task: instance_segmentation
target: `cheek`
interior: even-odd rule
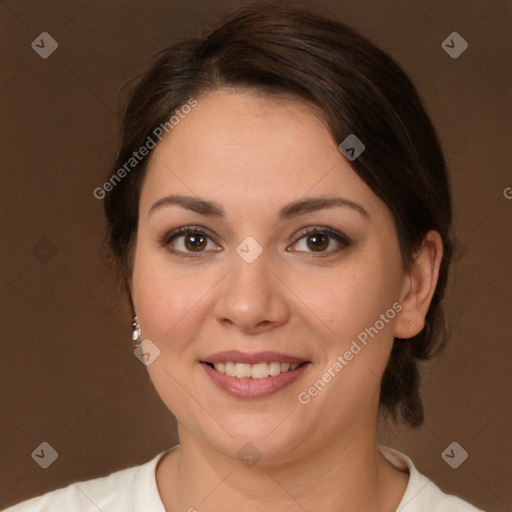
[[[388,262],[383,258],[368,256],[332,272],[329,277],[304,281],[305,286],[316,282],[315,304],[308,304],[329,328],[329,336],[323,336],[316,330],[318,347],[321,360],[317,371],[308,384],[312,386],[302,391],[311,398],[314,407],[324,411],[326,426],[329,422],[333,428],[344,418],[356,416],[366,409],[366,405],[377,398],[381,377],[386,367],[393,341],[394,325],[399,307],[398,296],[401,275],[399,261],[396,265],[392,256]]]
[[[193,340],[198,340],[200,333],[200,326],[206,313],[208,291],[211,287],[203,275],[183,273],[183,267],[170,265],[165,256],[155,255],[154,251],[141,246],[136,255],[133,274],[134,304],[141,323],[141,334],[144,339],[148,338],[154,342],[160,350],[160,354],[147,369],[153,385],[158,394],[166,405],[179,418],[190,416],[190,396],[186,390],[193,386],[192,382],[194,378],[193,370],[197,363],[197,347]]]
[[[134,304],[141,323],[141,328],[143,337],[152,339],[162,350],[175,352],[179,352],[193,336],[195,331],[194,323],[198,324],[198,319],[204,306],[202,300],[212,287],[202,274],[195,273],[187,275],[181,267],[165,264],[165,256],[155,256],[150,250],[141,248],[136,257],[133,274]]]
[[[331,340],[336,340],[336,344],[344,344],[348,340],[354,339],[364,329],[374,325],[379,319],[381,314],[386,314],[398,297],[401,276],[399,264],[389,263],[394,260],[392,256],[388,262],[383,258],[366,256],[362,259],[356,255],[344,264],[326,271],[297,280],[296,290],[299,297],[303,297],[305,303],[322,323]],[[386,319],[391,321],[385,323],[384,331],[390,329],[396,312],[392,310]]]

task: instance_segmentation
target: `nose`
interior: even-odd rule
[[[250,263],[246,261],[235,252],[233,256],[233,266],[217,288],[217,295],[214,310],[215,317],[220,323],[233,327],[246,334],[255,334],[267,331],[282,325],[287,321],[289,314],[289,305],[287,300],[286,285],[279,277],[279,273],[271,264],[263,251],[258,258]]]

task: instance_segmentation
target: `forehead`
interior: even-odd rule
[[[154,149],[149,163],[141,197],[141,209],[149,209],[149,203],[168,193],[177,193],[207,197],[223,202],[227,201],[240,208],[249,205],[274,208],[274,203],[285,203],[306,195],[352,195],[368,203],[380,202],[352,169],[340,151],[319,111],[297,99],[265,97],[248,92],[219,91],[197,98],[197,106],[184,116]]]
[[[335,144],[319,112],[298,99],[278,97],[264,97],[254,93],[228,90],[215,92],[199,98],[197,106],[179,122],[164,140],[155,150],[154,158],[173,158],[175,162],[200,163],[203,168],[208,160],[211,166],[243,170],[259,170],[261,176],[273,161],[281,164],[288,160],[296,168],[298,154],[305,160],[305,166],[311,167],[310,160],[317,160],[323,156],[319,153],[332,153],[332,149]]]

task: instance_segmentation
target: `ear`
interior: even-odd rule
[[[404,278],[404,284],[401,291],[401,299],[402,309],[395,325],[395,338],[409,338],[415,336],[424,328],[425,320],[438,280],[443,253],[443,245],[441,235],[436,231],[431,230],[426,234],[421,246],[414,256],[414,261],[410,270]]]

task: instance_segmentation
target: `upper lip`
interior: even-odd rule
[[[302,363],[307,361],[306,359],[281,353],[268,351],[262,352],[255,352],[249,353],[235,350],[225,351],[215,353],[204,358],[201,362],[218,363],[223,363],[230,362],[250,364],[256,364],[262,362],[297,363]]]

